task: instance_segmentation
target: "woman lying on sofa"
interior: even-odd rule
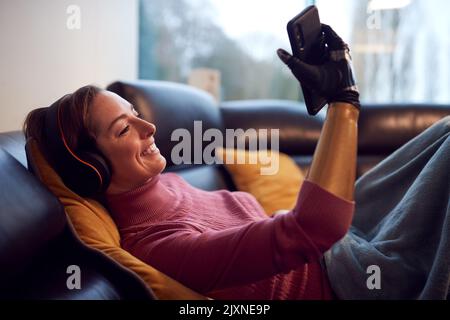
[[[301,83],[327,97],[329,103],[327,115],[309,173],[299,192],[295,209],[269,218],[253,196],[247,193],[222,190],[209,192],[193,187],[175,173],[162,173],[167,162],[157,149],[154,137],[156,126],[140,118],[130,103],[113,93],[91,86],[82,87],[75,92],[64,96],[49,107],[32,111],[25,121],[25,136],[36,140],[41,150],[68,186],[81,195],[100,198],[108,208],[120,231],[123,249],[194,290],[215,299],[321,299],[344,298],[403,298],[432,297],[439,285],[428,284],[444,274],[432,275],[433,269],[445,263],[436,257],[442,244],[439,227],[428,239],[418,231],[428,220],[422,216],[431,215],[424,206],[413,216],[421,216],[407,229],[401,229],[403,221],[410,221],[411,211],[391,213],[391,208],[400,206],[403,200],[401,190],[407,190],[432,161],[448,163],[450,158],[440,146],[448,142],[448,125],[442,122],[418,137],[413,145],[400,149],[395,157],[409,164],[407,176],[400,176],[400,184],[388,184],[403,171],[388,160],[363,178],[356,201],[361,210],[355,217],[355,222],[372,223],[361,231],[350,225],[353,219],[358,116],[360,111],[359,95],[354,81],[348,47],[329,26],[323,25],[323,33],[327,51],[324,63],[316,66],[307,65],[280,49],[277,53]],[[440,203],[448,203],[448,165],[439,178],[432,170],[424,178],[444,186],[447,194],[440,192]],[[367,266],[380,266],[383,288],[368,286]],[[418,187],[418,201],[436,203],[438,199],[431,194],[426,201],[420,193],[426,186]],[[444,224],[444,214],[433,216],[432,227]],[[415,277],[398,286],[392,286],[398,275],[403,282],[411,274]],[[400,240],[411,237],[420,241],[420,245]],[[415,257],[410,248],[427,257]],[[423,152],[430,144],[436,144],[436,148]],[[416,262],[420,265],[419,274],[412,266]],[[424,255],[424,246],[433,250]]]

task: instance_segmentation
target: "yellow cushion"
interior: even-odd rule
[[[120,236],[117,227],[105,208],[97,201],[79,196],[66,187],[60,178],[47,162],[41,153],[37,144],[35,141],[30,141],[30,149],[33,168],[38,177],[59,199],[64,206],[67,215],[79,238],[87,245],[99,250],[113,259],[120,264],[134,271],[152,290],[159,299],[205,299],[207,298],[195,292],[128,253],[120,247]]]
[[[238,190],[247,192],[253,195],[265,210],[270,217],[275,211],[286,209],[293,209],[296,203],[298,193],[304,180],[304,175],[302,171],[290,157],[283,153],[271,150],[263,151],[250,151],[238,149],[230,149],[218,148],[216,151],[216,156],[223,161],[224,165],[231,176]],[[267,168],[265,173],[272,172],[275,174],[261,174],[263,168]],[[266,164],[265,155],[273,161]],[[238,163],[239,156],[243,160]],[[275,158],[278,157],[278,167]],[[268,168],[274,168],[279,170],[273,170]],[[234,161],[226,161],[228,156],[228,159]]]

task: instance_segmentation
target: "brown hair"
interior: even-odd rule
[[[89,112],[93,101],[95,97],[102,89],[93,85],[87,85],[70,94],[63,96],[59,101],[59,108],[62,108],[62,113],[61,123],[64,125],[62,129],[68,145],[73,150],[78,151],[82,151],[87,148],[95,148],[95,142],[89,122]],[[45,119],[48,107],[34,109],[28,114],[24,123],[23,130],[26,139],[32,138],[35,139],[39,147],[49,162],[53,163],[55,157],[50,153],[45,136]]]

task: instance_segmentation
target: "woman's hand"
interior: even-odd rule
[[[354,77],[353,72],[349,47],[334,31],[329,25],[322,24],[322,30],[325,44],[324,48],[325,50],[323,62],[315,65],[308,64],[291,55],[283,49],[278,49],[277,53],[279,57],[290,69],[299,82],[327,99],[328,103],[337,102],[341,102],[350,103],[360,110],[359,94]]]

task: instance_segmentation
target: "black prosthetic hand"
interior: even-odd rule
[[[293,56],[282,49],[278,49],[277,53],[279,57],[291,70],[293,74],[301,84],[316,92],[320,95],[326,98],[328,103],[335,102],[343,102],[351,104],[360,110],[359,94],[353,73],[349,47],[334,31],[329,25],[322,24],[322,31],[324,39],[326,45],[323,48],[324,52],[316,54],[323,57],[322,61],[315,64],[308,64]]]

